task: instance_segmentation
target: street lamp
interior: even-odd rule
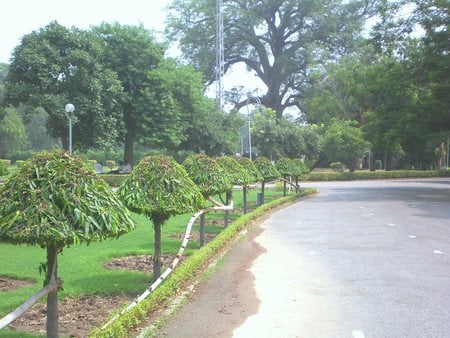
[[[258,106],[258,108],[261,104],[259,97],[255,96],[251,96],[249,93],[247,96],[247,100],[246,104],[247,108],[248,124],[248,132],[249,152],[249,157],[251,161],[252,159],[252,153],[251,134],[251,120],[249,108],[250,100],[254,98],[255,102]]]
[[[72,152],[72,115],[75,110],[75,106],[73,104],[69,103],[65,105],[65,110],[68,115],[69,121],[69,153],[71,156]]]

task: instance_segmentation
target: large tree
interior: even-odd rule
[[[149,129],[149,124],[158,125],[155,113],[163,117],[170,112],[166,111],[171,109],[166,86],[163,80],[155,74],[150,75],[151,71],[157,68],[163,59],[165,48],[157,42],[152,32],[141,26],[132,26],[126,25],[104,23],[96,27],[92,27],[92,31],[98,38],[102,40],[105,47],[102,57],[102,62],[116,73],[124,94],[117,103],[123,113],[123,131],[125,148],[124,155],[124,160],[131,164],[134,163],[134,145],[142,134],[141,122],[146,119],[144,129]],[[153,127],[149,134],[157,136],[161,135],[161,129],[157,130]]]
[[[36,108],[42,107],[48,115],[48,130],[50,135],[60,138],[64,149],[68,149],[68,121],[64,108],[69,102],[75,105],[74,128],[74,144],[85,147],[107,143],[112,144],[117,140],[114,132],[117,128],[120,114],[115,104],[121,90],[114,72],[106,68],[100,63],[99,56],[102,50],[101,44],[88,32],[73,28],[67,28],[54,21],[45,27],[24,36],[20,44],[14,50],[6,81],[6,91],[5,104],[24,105],[26,114],[32,114]]]
[[[262,104],[275,110],[279,119],[285,109],[291,107],[301,108],[304,87],[310,70],[318,61],[342,54],[354,43],[361,31],[365,16],[372,8],[373,1],[348,1],[326,0],[318,1],[304,0],[300,1],[286,0],[260,0],[250,1],[231,0],[224,1],[225,63],[225,71],[235,64],[243,63],[260,78],[267,88],[267,92],[261,97]],[[215,2],[207,0],[173,0],[168,22],[168,34],[170,38],[179,40],[180,47],[186,59],[204,72],[211,83],[214,78],[215,52]],[[237,97],[236,108],[244,106],[247,99]]]

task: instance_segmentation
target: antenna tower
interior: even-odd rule
[[[223,93],[223,84],[222,80],[224,73],[224,43],[223,20],[223,0],[216,0],[216,60],[215,73],[216,95],[216,99],[218,107],[222,112],[223,108],[223,99],[222,101]]]

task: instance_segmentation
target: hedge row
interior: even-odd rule
[[[315,189],[305,189],[301,193],[274,200],[263,205],[252,212],[244,215],[237,220],[224,230],[213,240],[187,258],[183,264],[177,268],[169,278],[146,299],[119,318],[103,331],[98,328],[91,331],[89,337],[127,337],[130,330],[138,326],[141,322],[147,318],[149,314],[168,305],[172,299],[177,295],[178,291],[193,283],[198,277],[198,273],[204,268],[206,263],[218,255],[216,254],[246,226],[253,220],[262,215],[267,211],[279,205],[293,201],[299,197],[314,193]]]
[[[435,170],[424,171],[412,170],[406,170],[402,171],[367,171],[345,172],[312,172],[308,174],[301,177],[302,181],[346,181],[355,180],[378,179],[405,178],[417,178],[440,177],[450,177],[450,171],[444,170],[437,171]]]

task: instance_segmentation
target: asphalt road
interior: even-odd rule
[[[266,251],[254,260],[250,270],[254,277],[254,286],[259,303],[258,310],[233,331],[232,337],[450,337],[450,179],[407,180],[313,183],[307,184],[318,188],[319,194],[277,212],[260,226],[265,230],[255,239]]]
[[[450,337],[450,179],[406,180],[308,183],[318,189],[319,193],[274,213],[234,246],[218,271],[210,278],[199,284],[188,303],[169,319],[157,337],[203,338],[207,337],[274,338],[309,337],[313,338],[416,337]]]

